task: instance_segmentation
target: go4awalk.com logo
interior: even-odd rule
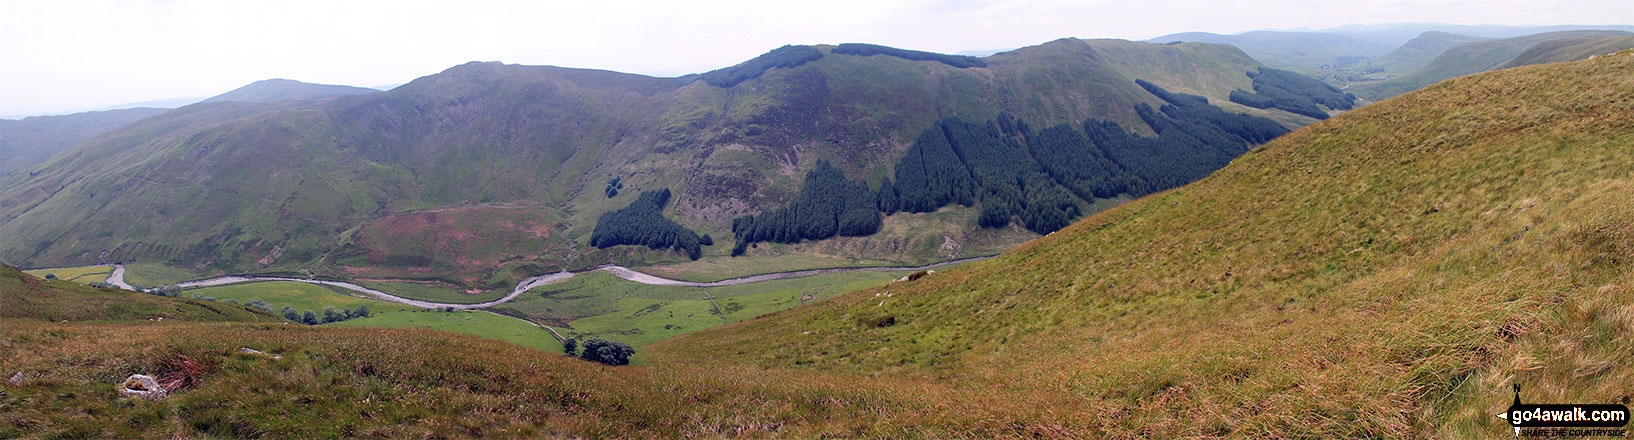
[[[1624,437],[1628,434],[1622,427],[1629,422],[1629,410],[1625,405],[1617,404],[1524,404],[1520,398],[1520,384],[1514,384],[1514,401],[1507,411],[1496,415],[1514,427],[1517,436],[1537,437]]]

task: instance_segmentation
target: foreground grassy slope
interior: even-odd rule
[[[1462,78],[1313,125],[1248,154],[1203,181],[1110,210],[990,261],[909,283],[859,291],[808,307],[662,341],[654,347],[672,363],[745,363],[798,370],[937,377],[964,384],[1004,384],[1007,389],[1069,392],[1097,414],[1081,421],[1093,436],[1452,437],[1510,435],[1494,414],[1509,404],[1508,383],[1525,382],[1529,401],[1609,402],[1629,396],[1634,344],[1618,335],[1634,330],[1634,272],[1627,270],[1634,247],[1634,182],[1627,173],[1634,161],[1634,52],[1589,61],[1515,69]]]
[[[403,438],[712,438],[744,436],[897,438],[934,435],[983,438],[1062,434],[1064,427],[1049,422],[1054,396],[1027,396],[998,390],[980,395],[953,393],[945,386],[905,379],[861,379],[806,372],[790,373],[741,366],[710,369],[611,368],[550,353],[469,336],[411,329],[346,329],[246,324],[168,324],[145,326],[65,325],[26,320],[0,320],[0,371],[23,372],[30,378],[22,385],[0,385],[0,437],[81,437],[104,438],[236,437],[299,438],[364,437]],[[118,399],[112,386],[132,372],[198,379],[161,402]],[[279,360],[238,353],[239,348],[252,348],[281,355]],[[1024,400],[1041,406],[1015,408],[1003,402]]]

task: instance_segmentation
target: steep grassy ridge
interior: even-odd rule
[[[1627,255],[1634,246],[1630,217],[1634,129],[1634,52],[1583,62],[1535,67],[1462,78],[1317,124],[1266,145],[1198,183],[1117,207],[987,262],[909,283],[859,291],[817,305],[666,340],[655,346],[672,363],[734,363],[857,374],[939,377],[974,388],[990,383],[1016,389],[1069,392],[1097,414],[1083,421],[1091,436],[1456,437],[1508,435],[1507,426],[1491,416],[1509,403],[1508,383],[1525,382],[1529,401],[1609,402],[1627,397],[1634,345],[1615,335],[1634,330]]]

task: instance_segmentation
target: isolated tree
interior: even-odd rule
[[[315,325],[319,324],[319,319],[316,313],[310,310],[307,310],[302,313],[301,318],[301,322],[310,325]]]
[[[563,350],[565,354],[570,355],[575,355],[578,348],[576,339],[568,338],[563,341]]]
[[[291,307],[286,305],[281,310],[280,315],[286,319],[291,321],[302,322],[300,314]]]

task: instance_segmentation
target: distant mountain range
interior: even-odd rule
[[[1232,46],[1065,39],[977,59],[867,45],[791,46],[725,69],[677,79],[592,70],[470,62],[387,91],[263,82],[105,133],[35,167],[0,178],[0,257],[21,265],[60,265],[99,261],[153,261],[201,272],[315,272],[329,276],[434,279],[466,286],[502,286],[516,274],[606,263],[649,264],[687,260],[687,254],[622,246],[595,249],[588,240],[603,213],[622,208],[648,189],[672,192],[662,214],[723,244],[700,249],[701,258],[728,266],[789,255],[819,255],[911,263],[998,252],[1077,217],[1140,194],[1192,180],[1273,134],[1313,122],[1312,117],[1229,102],[1232,91],[1252,89],[1261,64]],[[773,234],[735,259],[730,255],[735,217],[771,211],[795,200],[808,173],[823,161],[872,191],[905,175],[898,163],[935,126],[974,130],[947,135],[953,149],[985,149],[987,156],[954,158],[972,177],[949,191],[976,191],[936,211],[888,214],[875,234],[788,243]],[[1085,149],[1095,136],[1123,136],[1124,131],[1153,141],[1101,139],[1095,156],[1070,156],[1038,163],[1032,156],[1048,153],[1040,131]],[[1047,199],[1055,214],[1032,211]],[[623,191],[607,191],[616,178]],[[336,95],[325,100],[289,99]]]
[[[1475,40],[1448,47],[1421,67],[1410,72],[1381,81],[1358,83],[1351,89],[1353,93],[1369,100],[1380,100],[1422,88],[1447,79],[1485,71],[1540,63],[1578,60],[1594,55],[1607,54],[1634,46],[1634,33],[1620,31],[1585,30],[1551,32],[1508,38]]]
[[[28,117],[18,120],[0,119],[0,175],[18,169],[42,162],[61,151],[89,140],[107,131],[121,127],[145,118],[162,113],[168,109],[144,107],[79,113],[69,115]]]
[[[68,148],[92,139],[106,132],[164,112],[172,108],[200,102],[271,102],[306,99],[317,99],[375,92],[379,90],[342,86],[313,84],[284,79],[272,79],[257,82],[208,99],[188,98],[176,98],[115,106],[102,110],[55,116],[36,116],[13,120],[0,119],[0,174],[39,163]]]
[[[286,79],[269,79],[255,82],[240,88],[206,99],[200,102],[248,102],[269,103],[290,100],[319,99],[380,92],[380,90],[368,88],[337,85],[312,84]]]
[[[1312,31],[1254,31],[1228,35],[1194,32],[1163,35],[1146,41],[1161,43],[1180,41],[1190,41],[1232,45],[1272,67],[1288,69],[1325,80],[1337,86],[1374,82],[1412,73],[1429,65],[1437,56],[1455,46],[1485,39],[1504,39],[1539,34],[1574,31],[1611,31],[1634,32],[1634,25],[1482,26],[1418,23],[1397,24],[1359,25]],[[1471,73],[1483,70],[1491,65],[1472,70],[1464,69]]]

